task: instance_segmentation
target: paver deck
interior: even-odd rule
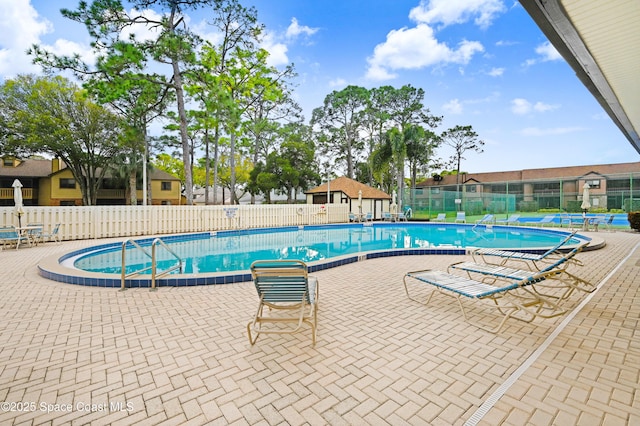
[[[254,346],[249,345],[245,327],[258,303],[252,283],[181,288],[119,290],[76,286],[47,280],[37,275],[36,264],[44,257],[92,245],[95,241],[48,243],[34,247],[0,251],[0,424],[70,424],[157,425],[161,424],[420,425],[504,424],[509,425],[640,425],[640,234],[629,232],[601,232],[593,235],[606,240],[606,248],[578,255],[586,266],[570,270],[601,285],[593,295],[575,294],[565,303],[571,310],[567,316],[527,323],[509,320],[500,335],[491,334],[465,322],[455,301],[436,294],[427,308],[406,298],[401,280],[406,271],[428,268],[444,269],[455,261],[470,260],[470,256],[409,256],[369,260],[315,273],[320,283],[318,342],[312,349],[309,333],[262,336]],[[496,322],[494,313],[472,305],[473,321]]]

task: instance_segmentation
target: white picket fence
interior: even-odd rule
[[[0,207],[0,226],[6,225],[23,226],[32,223],[42,223],[45,230],[52,229],[55,224],[61,223],[60,234],[62,240],[74,240],[113,237],[121,237],[215,231],[222,230],[305,225],[348,222],[349,209],[347,204],[331,204],[327,206],[307,204],[270,205],[200,206],[126,206],[50,207],[25,207],[19,222],[13,207]]]

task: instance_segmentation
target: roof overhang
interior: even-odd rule
[[[613,1],[591,0],[520,0],[520,2],[556,49],[572,67],[580,79],[598,101],[636,150],[640,153],[640,79],[638,73],[640,69],[640,2],[636,0],[617,0]]]

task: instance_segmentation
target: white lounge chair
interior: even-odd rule
[[[486,214],[480,219],[475,221],[476,225],[483,224],[492,224],[495,222],[494,215],[492,214]]]
[[[446,213],[439,213],[436,218],[435,218],[430,221],[437,222],[445,222],[446,220]]]
[[[455,297],[466,321],[470,321],[463,303],[463,299],[483,301],[489,306],[497,310],[503,317],[499,324],[492,328],[474,320],[473,324],[494,334],[501,330],[507,319],[513,318],[528,322],[533,321],[536,317],[551,318],[567,312],[551,299],[535,291],[533,285],[541,282],[558,273],[553,271],[530,273],[527,278],[512,280],[505,280],[499,284],[489,284],[472,279],[436,270],[408,271],[403,280],[406,294],[409,299],[427,305],[436,291],[431,291],[425,302],[410,293],[408,282],[416,282],[433,286],[444,294]],[[414,294],[418,291],[415,285],[411,284]]]
[[[487,248],[481,248],[475,250],[471,253],[475,263],[481,260],[484,263],[502,266],[509,261],[519,261],[523,262],[528,266],[533,266],[533,268],[529,267],[529,270],[539,270],[544,269],[539,266],[537,262],[548,262],[552,263],[565,255],[559,250],[564,246],[573,238],[577,231],[566,235],[564,239],[557,244],[546,251],[540,254],[522,251],[516,251]],[[496,258],[498,261],[492,261],[492,258]]]
[[[39,238],[41,242],[51,241],[55,241],[59,243],[60,243],[60,236],[59,232],[61,224],[57,223],[50,232],[42,232],[40,233]]]
[[[553,271],[557,274],[549,278],[559,282],[561,288],[565,289],[564,293],[557,298],[566,299],[576,290],[592,293],[596,287],[590,282],[571,273],[566,270],[570,263],[581,264],[575,257],[589,243],[584,243],[575,247],[570,251],[540,270],[539,272],[546,272]],[[469,274],[469,278],[473,278],[472,273],[479,274],[489,278],[491,283],[498,279],[509,279],[511,280],[524,279],[532,275],[531,269],[520,269],[499,265],[483,263],[469,262],[464,262],[458,262],[450,265],[448,271],[452,269],[456,269],[464,271]],[[541,287],[555,287],[552,285],[540,284]]]
[[[459,211],[461,212],[457,212],[456,216],[455,223],[466,223],[466,215],[464,211]]]
[[[496,221],[496,224],[504,224],[509,225],[518,224],[519,222],[520,215],[518,214],[512,214],[512,215],[505,219]]]

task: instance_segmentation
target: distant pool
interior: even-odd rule
[[[160,281],[173,281],[173,285],[188,285],[244,281],[249,279],[248,271],[253,261],[268,259],[297,259],[308,263],[312,270],[323,269],[374,257],[419,254],[464,254],[469,248],[484,247],[540,251],[553,246],[566,237],[567,232],[562,230],[540,229],[509,226],[478,226],[458,224],[437,224],[425,222],[379,223],[330,225],[226,231],[161,237],[184,262],[182,274],[169,275]],[[114,286],[119,285],[122,260],[121,243],[98,246],[67,254],[59,260],[63,266],[84,272],[83,278],[70,280],[77,284]],[[138,250],[126,249],[126,273],[150,267],[150,260]],[[158,248],[158,270],[165,270],[177,262],[166,250]],[[569,244],[573,245],[590,239],[577,235]],[[142,246],[151,245],[152,239],[148,238],[135,241]],[[142,277],[137,282],[141,285],[150,278]],[[41,275],[47,272],[41,267]],[[188,276],[190,282],[182,282]],[[92,277],[93,272],[100,277]]]

